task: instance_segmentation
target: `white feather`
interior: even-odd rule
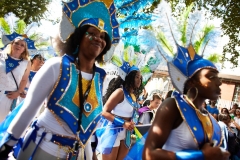
[[[15,28],[17,24],[16,22],[20,19],[17,17],[16,16],[14,13],[10,12],[11,13],[5,14],[4,18],[7,23],[9,24],[11,33],[13,33]]]

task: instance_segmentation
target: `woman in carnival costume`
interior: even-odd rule
[[[56,57],[48,60],[35,76],[32,82],[23,106],[9,127],[6,135],[1,142],[1,146],[0,157],[6,157],[30,123],[40,107],[45,98],[48,98],[46,109],[32,124],[32,128],[27,132],[20,152],[17,159],[21,160],[32,159],[36,160],[49,159],[73,159],[74,157],[88,160],[92,159],[92,152],[90,140],[96,126],[100,118],[100,114],[102,111],[102,86],[105,75],[105,71],[95,66],[95,61],[102,62],[103,57],[110,48],[111,44],[118,42],[118,24],[115,20],[115,25],[110,25],[115,19],[115,10],[110,10],[110,8],[115,6],[112,4],[106,4],[101,1],[93,1],[89,2],[83,1],[72,1],[63,5],[63,14],[60,29],[60,37],[64,44],[59,42],[62,52],[67,53],[62,57]],[[93,8],[97,8],[103,12],[94,12]],[[115,32],[112,31],[115,26]]]
[[[178,24],[174,17],[168,16],[172,13],[167,13],[168,10],[171,10],[169,5],[163,5],[168,3],[162,1],[160,5],[157,9],[159,18],[153,24],[154,31],[152,34],[160,35],[160,37],[155,37],[155,45],[161,54],[166,58],[170,77],[173,85],[177,89],[173,93],[171,97],[166,99],[157,110],[155,118],[145,140],[141,138],[142,145],[144,145],[143,152],[141,147],[137,147],[131,152],[140,155],[128,159],[145,159],[149,160],[153,159],[176,160],[208,160],[217,159],[221,160],[228,159],[229,155],[227,151],[220,147],[222,140],[221,130],[216,120],[206,110],[202,108],[202,103],[207,99],[217,100],[221,93],[220,85],[222,84],[218,76],[218,69],[212,62],[199,55],[203,55],[207,58],[214,47],[217,43],[215,38],[219,35],[217,30],[212,26],[204,25],[204,29],[202,28],[203,16],[202,12],[196,12],[191,13],[191,8],[186,8],[181,20]],[[175,57],[170,61],[170,53]],[[163,36],[169,35],[169,41]],[[144,37],[153,43],[154,40],[150,40],[149,37]],[[157,22],[158,27],[155,26]],[[157,42],[156,38],[159,38]],[[172,23],[175,25],[170,25]],[[192,44],[196,47],[194,48]]]
[[[22,92],[23,96],[21,98],[20,96],[17,102],[18,105],[26,96],[27,91],[30,86],[30,84],[33,78],[39,69],[41,68],[45,61],[44,57],[40,54],[36,54],[30,59],[31,63],[31,67],[30,72],[28,79],[28,81],[25,88],[23,94]]]
[[[182,160],[189,160],[193,159],[202,160],[209,160],[216,159],[223,160],[228,159],[230,153],[220,147],[222,139],[221,129],[217,122],[202,106],[202,104],[206,99],[217,100],[221,93],[220,85],[222,84],[218,75],[218,69],[212,62],[198,55],[194,49],[190,39],[187,47],[183,47],[176,43],[177,52],[172,61],[167,63],[169,73],[172,83],[176,90],[172,95],[172,97],[165,100],[157,111],[155,119],[149,131],[145,144],[142,157],[143,159],[147,159]]]
[[[3,35],[3,43],[5,43],[5,40],[8,36],[12,38],[6,39],[11,43],[7,45],[7,46],[2,52],[0,58],[0,111],[1,109],[0,116],[0,122],[2,122],[8,114],[10,110],[14,108],[16,104],[16,100],[23,92],[26,85],[30,70],[30,63],[28,60],[29,55],[28,48],[28,44],[25,38],[26,37],[21,37],[21,35],[15,34],[11,35]]]
[[[134,128],[134,126],[138,121],[138,111],[139,105],[136,100],[141,92],[142,77],[139,69],[135,66],[131,67],[128,62],[124,62],[122,66],[120,67],[119,72],[120,76],[118,76],[111,86],[109,86],[103,100],[104,104],[102,115],[103,117],[101,121],[101,126],[96,130],[96,134],[98,138],[98,144],[97,149],[102,155],[102,159],[105,160],[109,159],[113,160],[122,159],[126,156],[131,146],[131,133]]]

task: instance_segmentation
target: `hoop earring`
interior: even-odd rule
[[[78,53],[79,45],[77,45],[77,47],[75,51],[73,53],[74,55]]]
[[[190,87],[192,88],[188,89],[187,94],[188,98],[190,94],[190,90],[193,88],[195,89],[196,93],[195,98],[194,96],[193,101],[197,98],[198,94],[198,89],[196,87]]]

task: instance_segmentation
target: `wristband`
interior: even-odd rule
[[[180,151],[176,152],[176,160],[204,160],[204,156],[202,151],[198,150],[187,150],[183,151]]]
[[[113,121],[113,125],[114,124],[118,126],[123,126],[125,122],[122,118],[116,117],[115,117]]]

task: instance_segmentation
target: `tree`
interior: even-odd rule
[[[40,20],[45,18],[45,14],[44,14],[47,10],[47,5],[52,1],[50,0],[1,0],[0,3],[0,17],[4,17],[4,15],[10,12],[12,12],[18,17],[23,20],[28,24],[29,24],[32,22],[39,22]]]
[[[194,2],[194,7],[200,9],[204,8],[211,12],[212,16],[215,16],[219,18],[222,18],[221,28],[224,34],[229,36],[229,42],[225,47],[224,45],[223,56],[223,60],[226,60],[232,62],[236,67],[238,64],[238,58],[240,55],[240,20],[239,22],[240,14],[240,1],[238,0],[210,0],[212,1],[206,0],[167,0],[172,6],[172,11],[177,12],[176,15],[179,11],[176,6],[182,3],[186,5],[186,6],[190,6],[192,2],[193,4]],[[153,4],[151,8],[148,12],[150,12],[162,1],[160,0],[156,0]],[[230,53],[232,55],[231,58],[226,57],[226,53]]]

